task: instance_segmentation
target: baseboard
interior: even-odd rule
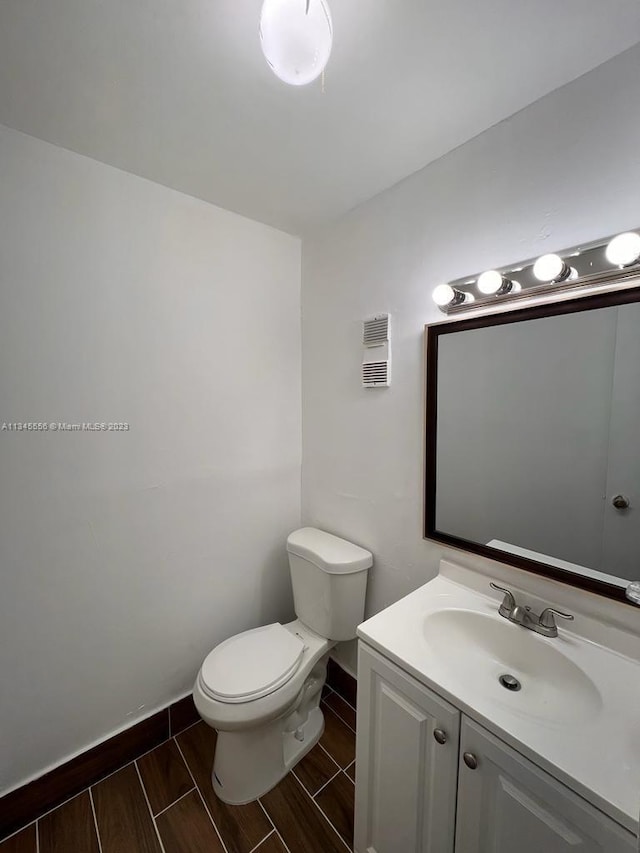
[[[30,782],[0,798],[0,839],[22,828],[44,814],[165,741],[199,719],[190,693],[166,708],[95,746]]]

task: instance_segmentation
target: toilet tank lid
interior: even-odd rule
[[[372,565],[373,559],[372,553],[343,539],[318,529],[310,527],[305,527],[291,533],[287,540],[287,551],[311,562],[328,573],[339,574],[346,574],[358,572],[368,569]]]

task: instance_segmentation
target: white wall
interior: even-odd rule
[[[184,195],[0,127],[0,421],[128,421],[127,433],[0,433],[0,793],[187,692],[205,654],[224,637],[248,627],[292,616],[285,536],[300,523],[300,245],[297,239]]]
[[[303,519],[366,546],[376,554],[368,595],[368,613],[374,613],[435,575],[443,549],[422,539],[423,423],[423,326],[442,318],[430,299],[435,284],[637,226],[640,222],[640,123],[634,109],[640,76],[640,47],[634,48],[479,136],[303,242]],[[387,390],[365,391],[359,387],[361,319],[384,310],[393,314],[393,386]],[[355,666],[352,653],[344,659]]]

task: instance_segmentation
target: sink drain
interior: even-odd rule
[[[509,674],[504,674],[499,677],[499,682],[504,688],[513,692],[519,691],[521,688],[521,684],[519,680],[513,676]]]

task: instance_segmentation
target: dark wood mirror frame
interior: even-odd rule
[[[532,306],[525,308],[425,326],[426,386],[424,536],[424,538],[458,549],[463,550],[611,598],[630,604],[620,586],[577,574],[548,564],[533,560],[440,532],[436,528],[436,498],[438,363],[439,340],[442,335],[536,319],[640,302],[640,286],[633,287]]]

